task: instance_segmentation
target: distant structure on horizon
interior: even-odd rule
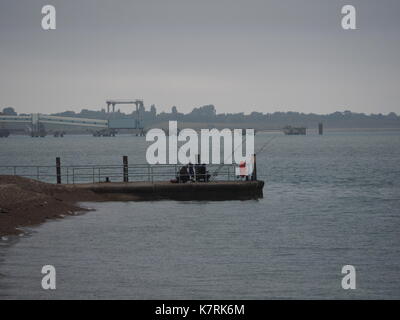
[[[306,127],[297,127],[287,126],[283,128],[283,133],[284,131],[285,135],[306,135],[307,129]]]
[[[155,105],[151,105],[146,111],[143,100],[136,99],[137,100],[106,100],[107,109],[96,110],[82,109],[79,113],[72,111],[67,111],[50,115],[48,116],[64,117],[110,121],[114,121],[116,126],[121,128],[126,126],[126,122],[132,122],[132,118],[138,121],[137,126],[142,128],[163,127],[169,121],[177,121],[181,124],[195,129],[212,127],[219,128],[252,128],[258,130],[280,130],[289,124],[293,127],[318,128],[318,133],[323,133],[323,126],[332,129],[346,129],[355,128],[359,129],[368,128],[381,128],[400,129],[400,118],[396,113],[392,112],[386,115],[380,114],[372,114],[368,115],[361,113],[355,113],[350,111],[338,112],[323,115],[317,114],[308,114],[296,112],[278,112],[270,113],[252,112],[248,114],[241,113],[217,113],[216,109],[214,105],[207,105],[195,108],[189,113],[181,113],[176,106],[171,107],[171,112],[164,112],[158,113]],[[114,109],[116,105],[121,103],[132,103],[136,106],[131,113],[124,113]],[[3,110],[3,115],[15,115],[17,114],[13,108],[8,107]],[[21,125],[17,126],[7,124],[5,128],[15,130],[22,130]],[[31,116],[31,114],[21,114],[18,116]],[[78,130],[77,128],[73,129],[70,126],[68,130]],[[65,128],[56,128],[59,130]]]

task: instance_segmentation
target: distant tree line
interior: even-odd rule
[[[324,123],[327,127],[338,128],[400,128],[400,117],[394,112],[385,115],[380,113],[367,115],[363,113],[355,113],[347,110],[342,112],[338,111],[330,114],[320,115],[322,114],[291,112],[277,112],[271,113],[251,112],[250,114],[238,113],[217,113],[216,109],[214,105],[206,105],[201,107],[195,108],[190,112],[185,114],[178,111],[177,107],[173,106],[170,112],[165,112],[157,113],[156,105],[152,105],[147,111],[143,106],[139,111],[142,122],[145,127],[154,126],[159,123],[174,120],[181,122],[197,123],[208,126],[212,126],[218,124],[222,126],[254,127],[260,129],[274,129],[281,128],[287,125],[297,126],[314,127],[320,122]],[[136,117],[136,110],[129,114],[118,111],[114,113],[106,113],[105,109],[98,111],[83,109],[78,113],[72,111],[68,111],[52,114],[58,116],[100,119],[119,119]],[[2,114],[11,115],[17,114],[13,108],[8,107],[3,109]]]
[[[5,115],[17,115],[17,112],[15,112],[14,108],[10,107],[5,107],[7,108],[3,108],[2,112],[0,112],[0,114]]]
[[[251,112],[250,114],[238,113],[217,113],[216,109],[214,105],[206,105],[201,107],[195,108],[190,112],[185,114],[178,111],[177,107],[173,106],[170,112],[165,112],[157,113],[156,105],[152,105],[148,111],[143,108],[139,111],[144,126],[153,126],[161,122],[165,122],[173,120],[180,122],[201,123],[210,126],[217,124],[229,126],[234,125],[245,127],[252,127],[270,129],[276,129],[288,125],[297,126],[314,127],[320,122],[324,123],[327,127],[338,128],[400,128],[400,117],[394,112],[385,115],[380,113],[367,115],[363,113],[355,113],[347,110],[342,112],[337,111],[333,113],[324,115],[312,113],[288,112],[275,112],[271,113]],[[55,114],[59,116],[86,117],[90,118],[107,119],[111,117],[116,119],[134,117],[136,116],[136,110],[130,114],[121,113],[119,110],[113,114],[107,114],[104,109],[100,111],[92,111],[84,108],[80,113],[69,111]]]

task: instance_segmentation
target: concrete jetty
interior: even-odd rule
[[[178,165],[153,165],[143,164],[129,165],[128,157],[124,155],[122,165],[98,166],[62,166],[60,157],[56,157],[56,166],[39,166],[35,167],[29,166],[14,166],[5,168],[12,169],[13,176],[17,176],[22,172],[27,177],[36,179],[45,178],[47,183],[51,182],[52,178],[56,181],[56,186],[65,188],[65,192],[76,195],[77,201],[87,201],[84,199],[95,197],[97,201],[149,201],[165,199],[178,200],[208,200],[212,201],[225,200],[245,200],[262,198],[264,182],[257,179],[256,155],[253,154],[253,169],[251,175],[246,175],[236,172],[238,168],[234,164],[210,165],[204,166],[205,173],[194,165],[194,176],[190,182],[182,183],[173,183],[179,179],[173,179],[179,175]],[[208,179],[213,181],[203,182]],[[28,168],[32,173],[27,172]]]
[[[143,201],[168,199],[173,200],[222,200],[245,200],[262,198],[264,181],[214,181],[216,182],[196,183],[182,183],[160,182],[130,182],[124,183],[114,182],[67,185],[68,188],[72,188],[76,190],[84,190],[93,192],[108,201],[112,200],[117,201],[128,201],[130,200]]]

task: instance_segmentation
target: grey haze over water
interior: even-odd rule
[[[349,1],[273,0],[225,0],[111,1],[99,0],[71,1],[51,0],[57,11],[57,30],[46,32],[41,29],[41,6],[48,4],[40,0],[2,0],[0,4],[0,107],[13,107],[20,112],[56,113],[67,109],[78,111],[83,108],[100,109],[108,98],[143,98],[147,105],[156,104],[159,110],[169,110],[174,104],[184,113],[200,105],[214,104],[220,112],[259,111],[263,112],[292,111],[323,113],[346,110],[369,113],[399,112],[399,89],[400,3],[396,0],[377,1],[371,0],[351,0],[357,11],[357,31],[343,31],[340,24],[340,8]]]
[[[84,203],[96,211],[30,228],[30,234],[20,238],[0,242],[0,299],[19,298],[51,298],[215,299],[324,298],[363,299],[400,299],[400,240],[399,236],[400,220],[400,135],[398,131],[386,132],[328,132],[324,135],[290,136],[260,133],[256,137],[256,151],[272,136],[277,136],[264,153],[257,155],[259,176],[265,181],[264,198],[257,201],[191,202],[162,201],[158,202],[128,202]],[[46,164],[51,165],[58,154],[65,165],[88,164],[120,164],[122,152],[128,155],[131,163],[143,163],[146,146],[144,138],[126,136],[99,139],[87,136],[67,136],[63,139],[48,137],[39,140],[15,135],[1,141],[0,165]],[[40,288],[42,265],[51,264],[57,268],[57,291],[46,292]],[[341,288],[341,267],[348,264],[355,265],[357,272],[357,290],[347,292]]]

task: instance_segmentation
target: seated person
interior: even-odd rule
[[[195,172],[193,164],[190,161],[188,165],[188,170],[190,178],[190,179],[193,183],[195,180]]]
[[[206,169],[206,165],[205,164],[201,164],[196,166],[196,180],[199,181],[208,182],[210,178],[210,175]]]
[[[182,166],[180,170],[179,171],[177,178],[178,183],[185,183],[190,180],[190,178],[188,168],[187,166]]]

